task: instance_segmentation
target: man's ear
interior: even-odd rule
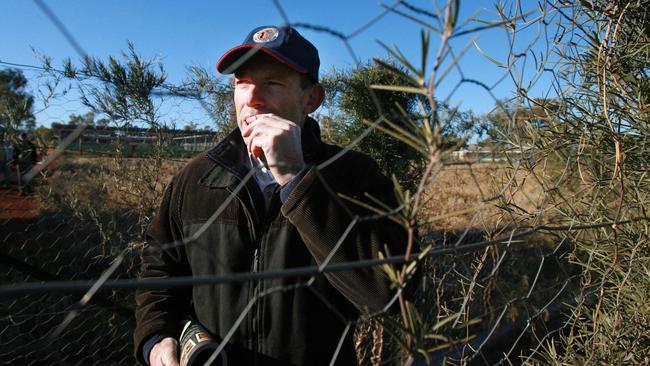
[[[324,99],[325,91],[321,84],[316,84],[311,86],[308,92],[308,99],[307,103],[305,107],[305,114],[309,114],[315,111],[322,103]]]

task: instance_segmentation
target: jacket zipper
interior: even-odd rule
[[[248,208],[240,197],[235,194],[235,198],[238,200],[243,209],[249,224],[248,226],[251,237],[256,245],[254,252],[253,261],[251,271],[254,273],[260,271],[260,250],[261,244],[255,231],[255,223]],[[259,343],[258,339],[260,331],[259,328],[259,308],[258,301],[255,301],[251,310],[251,314],[254,314],[254,317],[250,317],[249,330],[252,342],[252,348],[255,352],[259,352]],[[250,281],[248,293],[249,300],[257,296],[259,289],[259,281]],[[233,190],[229,186],[227,190],[230,194],[234,194]],[[249,198],[250,196],[246,187],[242,188],[247,191]]]
[[[258,272],[259,270],[259,248],[255,248],[254,255],[253,263],[253,267],[252,271],[254,272]]]

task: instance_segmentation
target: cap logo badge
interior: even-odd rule
[[[253,39],[256,43],[265,43],[270,42],[278,38],[279,32],[277,28],[264,28],[254,34]]]

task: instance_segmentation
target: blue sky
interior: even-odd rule
[[[209,69],[216,75],[214,64],[221,54],[240,42],[253,27],[264,24],[281,24],[285,21],[280,11],[271,0],[209,1],[146,1],[142,0],[100,1],[62,1],[42,0],[65,26],[84,51],[94,57],[105,58],[126,49],[128,40],[132,42],[139,54],[146,58],[157,58],[163,63],[170,83],[178,83],[185,77],[187,65],[197,65]],[[64,58],[71,57],[73,62],[81,59],[71,44],[37,5],[31,1],[4,2],[4,11],[0,13],[0,32],[4,35],[0,47],[0,62],[39,65],[32,49],[52,58],[55,66],[60,66]],[[326,27],[348,35],[384,11],[376,0],[318,1],[278,0],[290,23],[305,23]],[[358,58],[363,61],[376,57],[385,57],[386,53],[376,42],[380,39],[388,45],[395,43],[411,60],[420,60],[420,30],[422,26],[393,13],[389,13],[364,31],[350,40],[349,44]],[[298,29],[319,48],[321,59],[321,71],[355,66],[355,61],[343,42],[330,34],[303,28]],[[504,76],[505,70],[486,59],[472,46],[459,63],[465,77],[478,80],[491,86]],[[477,43],[483,51],[503,63],[508,51],[507,35],[501,28],[456,38],[452,44],[457,53],[474,37],[478,36]],[[451,98],[452,103],[479,113],[485,113],[493,107],[495,101],[483,89],[472,84],[463,84]],[[36,115],[38,123],[46,125],[55,120],[67,120],[67,114],[84,112],[72,92],[64,101]],[[489,21],[499,19],[491,1],[462,1],[460,21],[472,16]],[[461,77],[456,70],[440,85],[438,96],[445,98]],[[509,76],[492,91],[500,98],[512,96],[513,85]],[[520,35],[521,49],[540,31],[533,25]],[[408,3],[435,13],[433,1],[411,0]],[[39,84],[34,71],[25,71],[33,89]],[[430,55],[434,56],[440,39],[432,33]],[[195,107],[178,104],[178,112],[183,113]],[[472,21],[466,27],[471,28],[482,24]],[[528,66],[525,76],[530,77],[532,66]],[[386,5],[393,5],[395,1],[385,0]],[[424,20],[433,23],[432,19],[420,16]],[[399,10],[408,11],[402,5]]]

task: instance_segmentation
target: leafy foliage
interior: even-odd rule
[[[370,63],[345,71],[333,69],[322,78],[322,82],[327,92],[327,98],[324,103],[325,115],[321,119],[324,137],[334,143],[345,146],[366,133],[369,126],[373,129],[353,148],[373,156],[386,175],[395,175],[400,183],[407,189],[414,190],[424,168],[426,157],[417,148],[387,132],[396,129],[411,129],[410,122],[422,126],[421,120],[430,114],[431,109],[426,99],[421,95],[390,87],[413,83],[412,78],[405,68],[400,68],[393,63],[376,58],[375,63]],[[463,147],[470,136],[479,133],[477,119],[471,111],[461,111],[439,102],[436,106],[439,114],[446,116],[446,121],[440,133],[443,137],[442,149],[447,150]],[[422,106],[424,113],[419,110]]]
[[[564,163],[565,169],[546,169],[537,176],[547,189],[554,204],[555,219],[570,225],[593,223],[610,223],[608,227],[598,230],[567,235],[575,245],[566,258],[581,267],[581,288],[572,307],[572,315],[558,335],[545,340],[545,352],[539,362],[547,364],[649,364],[650,308],[644,300],[650,292],[650,278],[648,274],[650,246],[647,208],[650,203],[650,180],[647,175],[650,162],[648,115],[650,108],[650,75],[647,68],[650,55],[650,18],[647,11],[650,1],[637,1],[583,1],[579,5],[550,3],[563,17],[562,27],[575,31],[558,36],[557,45],[572,45],[562,49],[556,88],[560,93],[555,103],[548,103],[532,98],[525,99],[530,109],[552,116],[543,129],[512,125],[511,140],[520,148],[527,147],[532,153],[531,158],[538,164],[554,161]]]
[[[333,70],[323,78],[322,82],[328,93],[328,100],[325,105],[339,109],[336,118],[325,122],[325,133],[333,142],[344,146],[348,144],[361,134],[376,121],[386,118],[399,125],[405,124],[399,114],[399,108],[410,111],[415,108],[416,100],[413,94],[383,90],[370,92],[369,85],[374,84],[399,85],[405,81],[404,77],[390,71],[378,64],[367,64],[349,71],[343,71]],[[412,187],[423,167],[423,157],[410,146],[379,131],[373,129],[355,148],[373,157],[383,171],[388,174],[395,174],[401,182]]]
[[[159,122],[156,117],[156,107],[152,93],[155,89],[164,85],[166,79],[166,75],[161,64],[157,64],[152,60],[146,60],[137,54],[133,45],[129,42],[129,52],[122,54],[126,62],[120,62],[115,56],[110,56],[106,62],[89,56],[84,57],[82,68],[76,69],[68,60],[65,70],[65,74],[70,77],[93,78],[103,83],[99,85],[93,84],[87,88],[85,84],[80,84],[81,102],[95,112],[108,116],[113,122],[123,126],[136,123],[142,122],[151,127],[157,127]]]
[[[5,70],[0,70],[0,129],[12,136],[16,131],[24,128],[30,130],[35,127],[35,120],[32,112],[34,100],[32,96],[26,92],[27,80],[20,70],[7,69]]]
[[[228,82],[224,83],[221,79],[213,76],[205,69],[197,66],[193,66],[188,69],[188,80],[180,87],[175,92],[185,95],[191,96],[199,101],[201,105],[213,118],[217,133],[215,137],[217,141],[224,137],[232,130],[237,127],[235,107],[233,97],[233,86],[232,79]]]

